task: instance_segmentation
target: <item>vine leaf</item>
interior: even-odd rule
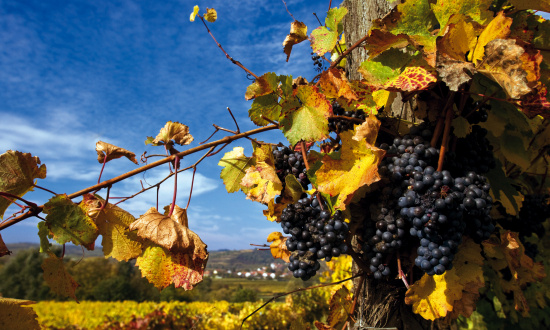
[[[317,321],[315,321],[314,326],[319,330],[333,330],[335,329],[329,326],[324,324],[324,323]]]
[[[349,296],[349,291],[346,286],[342,285],[341,288],[334,292],[331,297],[329,303],[329,313],[327,317],[327,325],[333,328],[340,329],[347,320],[349,314],[351,310],[351,306],[352,302]]]
[[[253,149],[253,156],[256,162],[259,163],[264,163],[270,166],[274,167],[275,165],[275,160],[272,152],[273,150],[271,145],[267,144],[263,144],[262,141],[258,141],[261,143],[256,143],[255,141],[251,141],[251,142]]]
[[[131,161],[138,165],[136,158],[134,153],[127,150],[105,142],[99,141],[96,144],[96,151],[98,155],[98,162],[101,163],[108,162],[111,160],[123,157],[123,156],[127,158]]]
[[[310,328],[309,324],[305,320],[301,318],[298,318],[292,322],[289,330],[310,330]]]
[[[453,303],[453,310],[450,314],[450,318],[457,319],[461,315],[467,318],[471,316],[476,307],[476,303],[480,295],[479,289],[485,287],[485,282],[482,269],[484,258],[481,254],[482,250],[480,245],[475,243],[472,239],[465,238],[462,244],[459,246],[458,253],[453,261],[460,284],[463,286],[462,297]]]
[[[278,232],[272,232],[267,238],[267,242],[271,242],[270,249],[272,256],[277,259],[281,259],[285,261],[285,262],[289,262],[289,258],[291,254],[286,245],[287,237],[284,237],[282,233]]]
[[[443,275],[438,275],[430,276],[425,273],[421,279],[410,286],[405,295],[405,302],[412,306],[413,313],[420,314],[423,318],[434,321],[436,318],[445,317],[447,313],[453,310],[452,302],[461,298],[463,287],[460,283],[460,279],[456,274],[456,269],[447,270]]]
[[[67,194],[58,195],[50,199],[44,206],[43,212],[47,214],[45,223],[53,236],[53,239],[60,244],[64,244],[71,241],[76,245],[81,245],[85,247],[89,250],[93,250],[95,241],[99,234],[97,225],[87,214],[84,206],[73,203]]]
[[[301,85],[297,87],[296,94],[297,101],[301,103],[297,108],[293,108],[285,109],[283,114],[284,118],[280,122],[281,128],[285,136],[293,146],[302,140],[309,142],[319,141],[328,138],[328,117],[332,114],[331,105],[324,95],[318,92],[318,88],[313,86]]]
[[[38,234],[40,241],[40,253],[45,253],[49,251],[52,245],[49,241],[50,238],[53,238],[53,235],[51,235],[45,221],[40,221],[37,226],[39,230]]]
[[[401,49],[409,45],[409,37],[405,34],[400,34],[394,35],[393,33],[385,31],[378,29],[372,29],[369,34],[365,42],[366,43],[365,50],[367,50],[369,57],[373,58],[377,56],[387,50],[394,48]]]
[[[0,329],[21,330],[40,330],[41,327],[38,321],[38,316],[32,307],[28,306],[37,303],[33,301],[5,298],[0,297]]]
[[[173,145],[172,139],[176,144],[183,145],[188,145],[194,140],[193,136],[189,133],[189,129],[186,125],[176,122],[168,121],[165,125],[160,131],[156,138],[151,140],[149,136],[145,143],[148,144],[148,142],[154,145],[165,145],[169,146]]]
[[[142,275],[160,291],[172,283],[178,288],[182,287],[186,290],[190,290],[202,281],[208,257],[207,253],[205,259],[195,258],[190,254],[175,252],[171,252],[161,246],[157,245],[150,241],[146,241],[143,252],[137,259],[136,266],[140,268]]]
[[[530,9],[535,11],[539,11],[550,12],[550,3],[546,0],[509,0],[510,4],[512,4],[515,8],[515,10],[525,10]]]
[[[492,4],[492,0],[475,0],[453,1],[438,0],[436,4],[432,4],[432,9],[439,22],[442,27],[447,25],[448,22],[453,14],[462,14],[469,17],[479,24],[485,25],[493,20],[493,12],[488,10]]]
[[[359,142],[364,139],[369,147],[373,147],[375,143],[381,124],[381,123],[374,114],[371,113],[368,118],[366,118],[365,122],[360,125],[355,126],[355,134],[352,139]]]
[[[333,196],[338,195],[334,208],[344,210],[353,197],[356,190],[365,185],[369,185],[380,180],[378,172],[378,165],[385,153],[385,151],[372,146],[368,146],[365,140],[358,141],[352,140],[354,133],[351,131],[341,132],[342,146],[341,154],[339,159],[333,159],[328,155],[324,155],[322,159],[322,166],[315,172],[317,188],[320,192]]]
[[[343,97],[338,98],[339,104],[347,111],[355,111],[361,109],[366,113],[377,114],[382,107],[387,105],[391,92],[383,90],[376,90],[376,88],[360,81],[350,81],[349,84],[352,90],[353,94],[357,96],[357,100],[350,99]]]
[[[527,76],[527,72],[522,68],[524,64],[520,58],[525,50],[520,46],[516,45],[516,40],[510,39],[496,39],[489,42],[485,48],[485,55],[482,61],[478,64],[477,68],[481,73],[495,81],[504,89],[508,97],[518,99],[532,91],[528,86]]]
[[[98,227],[99,233],[102,237],[102,242],[103,252],[105,257],[112,257],[119,261],[127,261],[136,258],[142,251],[141,243],[137,239],[134,233],[130,233],[128,226],[136,220],[131,214],[115,205],[109,203],[105,207],[97,216],[95,220]],[[90,194],[83,195],[83,203],[91,207],[99,208],[101,204],[99,199]]]
[[[460,116],[452,120],[452,126],[454,129],[454,133],[457,138],[464,138],[470,133],[471,129],[470,125],[467,119],[461,116]]]
[[[247,169],[241,183],[242,186],[248,189],[247,193],[247,199],[267,205],[269,204],[270,200],[281,193],[283,186],[275,171],[275,168],[263,162],[260,162],[252,166]]]
[[[256,125],[261,126],[265,126],[271,123],[261,117],[267,118],[273,121],[278,121],[281,115],[281,106],[279,103],[278,96],[275,94],[268,94],[255,98],[248,112],[250,118]]]
[[[490,194],[494,201],[500,201],[506,209],[507,213],[514,216],[517,215],[522,204],[522,195],[513,187],[514,181],[507,177],[499,159],[496,159],[496,167],[487,173],[485,174],[491,186]]]
[[[548,91],[546,86],[539,82],[533,90],[533,92],[528,94],[524,97],[520,107],[522,111],[528,118],[532,119],[537,116],[541,116],[547,119],[550,118],[550,103],[546,97]]]
[[[3,240],[1,234],[0,235],[0,257],[4,256],[5,255],[10,255],[12,252],[8,250],[8,249]]]
[[[421,90],[426,88],[437,81],[435,70],[428,65],[421,57],[419,53],[413,56],[411,56],[397,49],[391,49],[372,59],[368,59],[360,64],[358,70],[364,78],[366,83],[376,88],[383,89],[390,91],[412,91]]]
[[[344,6],[340,8],[331,8],[328,13],[325,22],[326,27],[324,26],[319,27],[312,31],[310,38],[312,50],[319,55],[323,55],[328,52],[329,52],[335,47],[338,40],[338,36],[342,33],[343,27],[341,21],[348,11]]]
[[[483,26],[473,20],[468,16],[461,14],[455,14],[450,17],[448,22],[444,29],[441,32],[442,36],[437,38],[437,48],[440,53],[453,59],[459,61],[464,61],[468,52],[470,52],[474,50],[477,43],[477,38],[483,30]]]
[[[9,150],[0,155],[0,191],[9,193],[21,197],[29,191],[32,191],[34,180],[38,178],[42,179],[46,179],[46,165],[42,164],[37,156],[32,157],[30,153],[25,153]],[[3,218],[4,213],[11,203],[11,202],[1,196],[0,201],[0,219]]]
[[[207,12],[203,15],[204,17],[207,21],[212,23],[216,21],[217,19],[217,13],[215,9],[211,8],[207,8]]]
[[[64,297],[72,297],[78,304],[78,300],[75,295],[75,291],[79,285],[66,270],[62,258],[58,258],[55,254],[49,251],[49,257],[44,260],[41,267],[44,271],[43,276],[46,282],[53,292]]]
[[[291,23],[290,35],[289,33],[283,42],[284,52],[287,56],[286,61],[288,62],[293,46],[302,42],[307,39],[307,26],[303,22],[295,21]]]
[[[190,22],[194,22],[197,15],[199,11],[199,6],[195,5],[193,11],[190,15]]]
[[[248,86],[245,95],[245,99],[248,101],[253,99],[257,97],[273,93],[277,88],[279,82],[278,77],[274,72],[268,72],[256,79],[252,84]]]
[[[322,73],[319,79],[319,83],[324,95],[328,98],[334,98],[343,97],[349,100],[358,100],[357,95],[353,91],[350,86],[346,78],[338,68],[332,68]]]
[[[239,191],[241,188],[246,193],[247,189],[246,187],[242,187],[240,183],[245,175],[245,169],[256,163],[253,157],[246,157],[244,154],[244,149],[241,147],[234,147],[233,151],[227,152],[221,159],[217,165],[224,167],[221,172],[220,177],[223,181],[226,189],[228,193],[233,193]]]
[[[185,254],[190,254],[193,259],[207,260],[208,256],[207,247],[202,241],[199,236],[188,228],[186,223],[186,210],[182,209],[176,205],[174,209],[174,212],[170,218],[167,211],[164,215],[159,213],[153,206],[138,219],[129,226],[130,231],[138,230],[137,235],[142,238],[148,239],[170,251]]]
[[[270,200],[268,204],[268,209],[263,211],[263,213],[269,221],[274,221],[281,222],[280,216],[282,215],[282,210],[289,204],[293,204],[297,202],[300,198],[304,191],[302,186],[297,180],[295,176],[289,173],[285,178],[285,182],[286,184],[282,192],[281,197],[281,201],[277,204],[274,199]]]
[[[477,71],[472,63],[456,60],[444,55],[438,54],[437,57],[437,63],[436,68],[440,77],[452,91],[458,91],[459,87],[463,84],[469,82]]]
[[[490,42],[496,39],[504,39],[509,36],[510,32],[510,28],[514,19],[509,18],[501,11],[487,26],[479,36],[478,41],[474,50],[468,54],[468,59],[477,66],[478,62],[482,60],[485,55],[485,46]]]

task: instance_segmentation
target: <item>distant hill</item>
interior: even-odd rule
[[[225,269],[232,270],[255,269],[260,267],[267,266],[272,263],[285,263],[280,259],[274,259],[269,250],[259,250],[255,249],[239,250],[230,250],[224,249],[217,251],[210,251],[207,269]],[[39,249],[39,244],[31,243],[11,243],[7,245],[9,250],[13,252],[11,256],[5,256],[0,259],[0,263],[6,262],[20,251],[28,249]],[[83,254],[82,247],[70,244],[66,244],[65,256],[69,258],[76,259],[82,258]],[[97,246],[95,250],[91,251],[84,249],[84,258],[97,257],[103,257],[101,246]]]

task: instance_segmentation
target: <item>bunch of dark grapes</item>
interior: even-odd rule
[[[280,151],[277,146],[273,151],[273,155],[275,159],[275,166],[277,174],[279,178],[285,187],[285,179],[288,174],[292,174],[296,177],[298,182],[306,189],[307,189],[310,182],[306,174],[307,171],[303,159],[302,153],[293,151],[287,147],[283,147]]]
[[[314,276],[320,267],[319,260],[324,259],[328,261],[343,254],[347,253],[348,248],[344,241],[349,233],[349,228],[347,223],[343,219],[340,211],[336,211],[332,217],[329,212],[321,209],[318,200],[310,197],[301,198],[296,204],[289,204],[283,211],[281,217],[281,225],[285,233],[292,235],[286,240],[286,245],[291,254],[289,260],[288,269],[293,272],[294,277],[299,278],[305,281]]]
[[[523,242],[523,244],[525,248],[525,255],[526,255],[532,259],[535,260],[535,258],[538,254],[539,252],[537,244],[533,244],[529,242]]]
[[[328,125],[329,131],[337,132],[341,132],[353,129],[354,125],[357,125],[358,123],[349,120],[343,119],[339,119],[329,118],[329,123]],[[366,116],[362,109],[355,111],[346,111],[342,108],[338,102],[334,101],[332,105],[334,115],[339,116],[343,116],[365,120]]]
[[[530,237],[534,232],[539,237],[541,237],[546,233],[543,224],[550,216],[550,209],[548,202],[549,195],[525,195],[523,203],[519,213],[519,223],[521,223],[521,227],[519,231],[520,236]]]
[[[488,114],[487,111],[491,109],[491,105],[485,103],[467,118],[468,122],[471,124],[478,124],[481,122],[486,122],[488,118]],[[465,117],[473,111],[477,107],[483,102],[480,101],[474,102],[473,98],[468,98],[466,105],[463,110],[461,116]]]
[[[464,196],[462,203],[462,208],[464,211],[464,218],[466,225],[465,235],[469,236],[478,244],[484,240],[488,239],[495,229],[490,213],[492,208],[493,202],[492,198],[489,194],[490,186],[486,178],[473,172],[469,172],[465,177],[456,179],[454,184],[457,191],[461,192]]]
[[[457,140],[456,148],[455,152],[450,152],[446,154],[446,159],[445,168],[449,170],[453,176],[458,177],[464,176],[467,172],[474,172],[480,174],[486,173],[496,166],[495,159],[492,151],[493,147],[486,137],[487,133],[487,130],[475,124],[472,128],[472,132],[465,137]]]
[[[314,62],[314,65],[317,72],[318,70],[318,72],[322,70],[322,67],[323,65],[321,61],[321,57],[318,55],[312,52],[311,55],[313,56],[311,57]]]
[[[395,252],[408,243],[406,241],[407,237],[406,224],[399,214],[396,214],[394,210],[395,206],[395,199],[391,194],[392,189],[388,187],[390,189],[385,189],[383,195],[378,199],[378,203],[374,203],[370,205],[370,219],[365,220],[362,238],[363,243],[361,247],[366,261],[374,275],[375,279],[387,278],[391,275],[391,271],[385,260],[389,254]]]

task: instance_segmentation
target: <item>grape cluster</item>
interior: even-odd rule
[[[537,244],[533,244],[529,242],[522,242],[525,248],[525,255],[534,260],[535,260],[535,258],[538,254],[539,252]]]
[[[311,58],[314,62],[314,66],[317,66],[314,68],[318,71],[321,71],[322,69],[323,63],[321,61],[321,57],[318,55],[312,52],[311,54],[312,56]]]
[[[275,159],[275,166],[276,172],[284,187],[285,185],[285,178],[289,173],[295,176],[304,189],[307,189],[310,182],[306,174],[307,170],[304,163],[302,153],[293,151],[287,147],[283,147],[280,151],[277,146],[273,151],[273,155]]]
[[[328,125],[329,131],[340,132],[353,129],[354,125],[359,124],[345,119],[339,119],[329,118],[329,123]],[[332,105],[334,115],[339,116],[343,116],[365,120],[366,116],[362,109],[355,111],[346,111],[338,102],[334,101]]]
[[[491,105],[485,103],[467,118],[468,122],[471,124],[478,124],[481,122],[486,122],[488,118],[488,114],[487,111],[491,109]],[[465,117],[483,102],[480,101],[474,102],[474,101],[471,97],[467,99],[466,104],[462,112],[462,116]]]
[[[548,202],[549,195],[525,195],[524,198],[523,204],[520,210],[519,215],[521,226],[518,231],[521,236],[531,237],[532,233],[536,233],[538,237],[542,237],[546,233],[543,224],[550,216],[550,209]]]
[[[486,136],[487,134],[487,130],[475,124],[472,128],[472,132],[465,137],[458,139],[456,146],[456,151],[447,153],[445,167],[450,171],[453,176],[458,177],[463,176],[469,172],[474,172],[480,174],[486,173],[497,165],[492,150],[493,148]]]
[[[489,194],[490,186],[486,178],[473,172],[469,172],[466,177],[455,179],[455,186],[457,190],[463,193],[464,197],[462,203],[462,207],[464,211],[464,218],[466,225],[465,235],[470,236],[478,245],[483,240],[488,239],[495,229],[490,213],[493,202],[492,198]]]
[[[332,217],[328,211],[322,210],[318,200],[310,197],[301,198],[296,204],[290,204],[282,211],[281,220],[281,225],[285,233],[292,235],[286,240],[286,245],[291,254],[289,260],[288,269],[293,272],[294,277],[299,278],[305,281],[314,276],[320,267],[319,260],[324,259],[329,262],[332,257],[337,257],[348,252],[348,248],[344,241],[349,232],[349,226],[343,219],[340,211],[336,211]]]

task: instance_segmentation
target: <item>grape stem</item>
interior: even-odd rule
[[[445,111],[450,108],[452,111],[452,105],[454,98],[455,92],[451,92],[448,98],[445,106],[443,109],[442,114],[439,118],[432,138],[431,143],[430,143],[432,147],[435,147],[440,136],[443,131],[445,120],[444,114],[446,113]]]
[[[189,206],[191,200],[193,188],[195,176],[196,170],[196,166],[194,166],[193,169],[193,173],[192,180],[191,184],[190,193],[187,205],[185,209],[187,210]]]
[[[58,194],[48,189],[42,187],[35,184],[32,185],[37,188],[51,193],[55,195],[56,195]]]
[[[168,216],[169,217],[171,217],[173,213],[173,211],[175,207],[177,192],[177,175],[178,171],[177,170],[175,171],[174,186],[173,198],[172,202]],[[180,157],[176,156],[174,166],[175,169],[177,169],[179,162],[179,158]],[[190,193],[189,200],[190,202],[191,195]]]
[[[98,185],[100,182],[101,178],[105,165],[107,161],[107,155],[105,155],[103,163],[99,176],[98,181]]]
[[[285,6],[285,8],[288,13],[292,18],[292,20],[293,18],[295,22],[296,20],[293,15],[292,15],[288,9],[286,2],[283,0],[282,1]]]
[[[406,279],[406,276],[402,270],[401,264],[399,251],[397,251],[397,255],[398,273],[399,279],[401,279],[404,283],[407,289],[409,289],[409,285]]]
[[[126,179],[135,175],[156,167],[165,164],[174,160],[176,156],[181,158],[188,155],[193,154],[202,150],[213,148],[221,144],[227,144],[233,141],[252,135],[279,128],[275,125],[269,125],[231,136],[227,136],[219,140],[215,141],[186,150],[141,167],[137,169],[127,172],[109,180],[103,182],[86,188],[71,194],[67,196],[71,199],[78,197],[90,192],[101,189]],[[44,205],[36,207],[17,217],[0,224],[0,231],[28,218],[32,217],[40,213],[43,209]],[[191,166],[185,169],[193,168]],[[209,151],[207,155],[211,152]],[[142,192],[141,190],[138,194]]]
[[[438,165],[438,171],[442,171],[443,169],[444,159],[446,151],[448,148],[449,141],[452,121],[454,112],[452,106],[448,106],[445,122],[445,126],[442,143],[440,150],[439,160]],[[454,92],[451,92],[450,100],[454,97]]]
[[[9,199],[10,198],[16,199],[21,201],[28,205],[31,208],[37,208],[37,205],[18,196],[5,192],[0,192],[0,196],[2,196],[8,200],[9,201],[17,205],[22,208],[26,208],[23,206],[22,206],[15,202]]]
[[[302,155],[304,164],[307,170],[309,171],[309,164],[307,158],[306,145],[305,141],[302,140],[300,143],[301,149],[300,147]],[[322,211],[326,210],[325,209],[323,203],[324,205],[324,202],[321,195],[320,194],[318,190],[316,193],[316,197],[318,201]],[[317,190],[317,188],[312,182],[312,186]]]
[[[360,277],[364,275],[362,272],[343,280],[335,282],[323,284],[318,285],[304,288],[300,288],[292,291],[276,295],[271,298],[266,302],[259,307],[246,317],[243,320],[241,324],[240,328],[241,330],[246,320],[252,316],[257,312],[270,303],[275,300],[281,297],[294,293],[328,286],[337,285],[346,282],[355,278]]]

